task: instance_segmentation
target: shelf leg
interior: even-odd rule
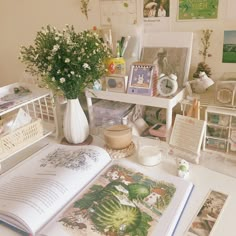
[[[169,133],[172,123],[172,109],[166,109],[166,128],[168,133]]]

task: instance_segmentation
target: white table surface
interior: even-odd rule
[[[183,236],[185,231],[189,226],[192,220],[200,208],[206,196],[210,190],[215,190],[229,195],[229,197],[224,208],[219,217],[213,229],[211,236],[235,236],[236,234],[235,214],[236,210],[236,178],[211,170],[201,165],[193,164],[190,163],[190,174],[188,180],[194,183],[194,188],[192,193],[180,220],[177,226],[174,236]],[[163,161],[159,164],[153,167],[145,167],[160,174],[163,173],[167,173],[176,176],[177,170],[176,161],[173,156],[166,156]],[[0,225],[0,236],[18,236],[21,235],[8,229]],[[93,144],[102,145],[101,139],[94,136]],[[132,161],[136,161],[135,155],[128,158]],[[162,146],[165,150],[168,146],[165,143],[161,143]],[[236,166],[235,171],[236,173]]]

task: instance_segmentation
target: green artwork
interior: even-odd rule
[[[234,30],[232,31],[224,31],[224,38],[223,51],[223,55],[222,62],[225,63],[236,63],[236,31]]]
[[[200,19],[215,19],[217,18],[218,10],[218,0],[179,0],[179,20],[183,20]]]
[[[113,165],[84,193],[82,197],[75,201],[72,207],[68,209],[58,221],[64,227],[76,230],[77,235],[80,235],[82,229],[86,229],[87,233],[86,235],[114,235],[145,236],[152,231],[152,227],[157,223],[170,203],[176,191],[176,187],[171,183],[160,181],[155,181],[138,172],[134,172],[118,165]]]

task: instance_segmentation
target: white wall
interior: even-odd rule
[[[90,28],[95,25],[99,27],[100,21],[99,0],[90,0],[89,8],[90,8],[88,21],[80,10],[80,0],[7,0],[0,0],[0,26],[1,30],[0,37],[0,86],[21,80],[24,76],[24,66],[18,59],[20,45],[28,45],[32,43],[37,31],[43,26],[50,24],[62,29],[67,24],[72,24],[79,30]],[[224,72],[236,72],[236,64],[231,64],[221,63],[222,55],[223,30],[236,30],[236,20],[226,20],[225,17],[227,5],[229,0],[225,0],[219,1],[219,16],[217,20],[180,21],[176,21],[176,12],[178,0],[170,0],[171,4],[171,20],[170,27],[172,31],[193,31],[194,35],[193,52],[191,64],[191,76],[201,58],[198,54],[200,43],[200,30],[209,28],[214,30],[212,37],[210,51],[214,56],[206,61],[212,69],[214,79],[220,78]]]

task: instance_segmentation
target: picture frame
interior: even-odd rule
[[[111,76],[106,76],[105,79],[106,87],[106,91],[113,92],[126,93],[127,86],[128,80],[128,76],[124,75],[109,75]]]
[[[142,46],[140,52],[141,63],[155,64],[158,68],[158,77],[161,73],[168,74],[174,74],[177,76],[178,88],[184,88],[188,80],[190,68],[192,51],[193,37],[193,32],[154,32],[152,33],[144,34],[142,40]]]
[[[148,96],[155,96],[156,94],[156,87],[157,77],[156,70],[156,66],[152,64],[139,63],[135,63],[131,65],[130,73],[128,82],[128,86],[127,93],[132,94],[136,94]]]

